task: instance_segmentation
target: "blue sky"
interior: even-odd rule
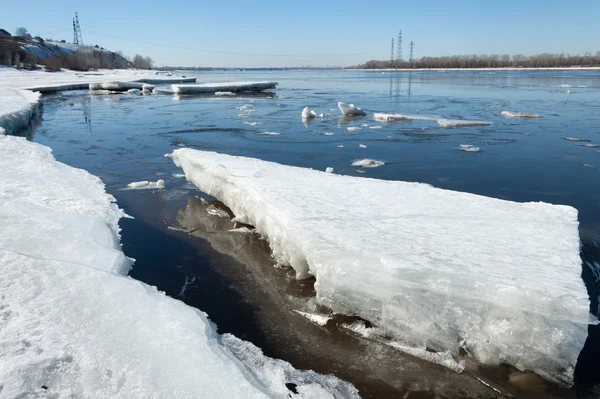
[[[297,2],[248,0],[142,1],[68,1],[28,0],[0,6],[0,27],[14,33],[16,26],[25,26],[32,34],[72,41],[72,18],[76,10],[79,14],[85,44],[95,44],[130,55],[138,53],[152,57],[158,65],[209,66],[238,66],[248,67],[267,66],[334,65],[341,66],[357,64],[372,59],[389,58],[391,40],[402,28],[404,39],[404,55],[408,56],[408,43],[412,40],[416,42],[415,57],[462,54],[528,54],[544,52],[584,53],[600,51],[600,0],[582,0],[570,2],[565,0],[508,0],[489,2],[467,0],[381,1],[307,1]]]

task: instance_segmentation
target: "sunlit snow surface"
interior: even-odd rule
[[[0,391],[4,397],[165,398],[270,397],[291,397],[286,383],[295,387],[299,398],[330,397],[357,397],[356,389],[334,377],[294,369],[289,363],[264,357],[259,349],[230,335],[219,336],[205,314],[165,295],[154,288],[125,276],[131,264],[120,249],[118,220],[124,215],[105,191],[101,180],[86,172],[55,161],[48,148],[16,137],[0,135],[0,318]]]
[[[188,179],[200,189],[225,203],[241,222],[252,225],[268,239],[276,262],[293,266],[299,278],[316,276],[317,301],[338,313],[357,315],[388,331],[402,346],[458,354],[461,348],[479,361],[487,364],[508,363],[520,369],[529,369],[553,381],[571,385],[574,366],[585,339],[588,319],[588,298],[581,277],[577,212],[575,208],[541,203],[519,203],[435,188],[425,184],[378,180],[338,175],[252,159],[179,148],[171,155],[177,165],[182,167]]]

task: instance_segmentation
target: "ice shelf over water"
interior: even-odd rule
[[[27,127],[32,116],[39,111],[39,103],[40,93],[23,90],[9,88],[9,89],[0,90],[0,134],[6,133],[10,134],[22,128]]]
[[[360,316],[385,329],[402,347],[449,353],[455,357],[462,349],[478,361],[487,364],[509,363],[522,370],[529,369],[550,380],[567,385],[572,383],[574,366],[587,334],[589,301],[581,276],[577,211],[572,207],[542,203],[520,203],[435,188],[426,184],[369,179],[339,175],[252,159],[180,148],[169,155],[199,189],[225,203],[240,222],[254,225],[259,233],[267,238],[277,263],[292,265],[299,279],[315,275],[317,301],[338,313]]]
[[[226,82],[224,83],[213,83],[189,85],[183,84],[176,84],[172,85],[173,92],[176,94],[212,93],[226,91],[234,93],[241,92],[257,92],[271,89],[275,89],[278,83],[276,82]]]
[[[294,369],[289,363],[265,357],[257,347],[227,334],[220,335],[204,313],[166,295],[152,287],[126,276],[131,263],[121,251],[118,221],[124,214],[113,202],[114,198],[106,193],[100,179],[86,172],[55,161],[49,148],[16,137],[0,135],[0,324],[0,389],[3,397],[86,398],[303,398],[326,397],[335,398],[358,397],[357,392],[351,385],[334,377]],[[285,386],[291,383],[299,394],[294,394]]]

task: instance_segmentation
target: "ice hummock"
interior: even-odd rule
[[[180,148],[171,154],[176,164],[183,168],[188,180],[229,207],[239,221],[255,226],[258,233],[267,238],[276,262],[293,266],[299,279],[315,275],[316,301],[334,312],[358,316],[383,329],[403,347],[423,351],[447,352],[456,357],[461,350],[485,364],[509,363],[521,370],[529,369],[550,380],[569,385],[573,380],[573,370],[587,333],[589,302],[581,276],[577,212],[573,207],[538,203],[520,203],[440,189],[424,184],[370,179],[332,174],[253,159]]]
[[[317,118],[317,113],[314,111],[309,109],[309,107],[305,107],[302,112],[301,116],[303,120],[310,120],[316,118]]]
[[[365,111],[358,107],[357,107],[353,104],[346,104],[342,102],[338,102],[338,107],[342,113],[343,116],[363,116],[367,114]]]
[[[356,388],[332,376],[319,375],[311,371],[296,370],[286,362],[265,357],[258,347],[229,335],[219,335],[206,314],[166,295],[152,287],[126,276],[131,264],[121,250],[118,221],[124,214],[114,203],[114,198],[106,193],[100,179],[86,172],[55,161],[49,148],[16,137],[0,135],[0,142],[0,277],[0,378],[3,397],[52,397],[135,398],[150,397],[203,398],[232,397],[245,398],[286,397],[290,392],[286,384],[295,386],[301,398],[321,396],[332,398],[358,397]]]

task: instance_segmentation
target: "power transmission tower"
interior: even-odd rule
[[[414,49],[415,45],[414,41],[411,41],[410,44],[410,62],[412,63],[414,60],[413,56],[414,54]]]
[[[74,44],[75,43],[76,44],[83,45],[82,35],[79,21],[77,11],[73,20]]]
[[[392,38],[391,43],[391,50],[390,61],[393,62],[394,60],[394,38]]]
[[[396,60],[401,62],[402,61],[403,61],[402,42],[402,30],[400,30],[398,36],[397,46],[396,55]]]

